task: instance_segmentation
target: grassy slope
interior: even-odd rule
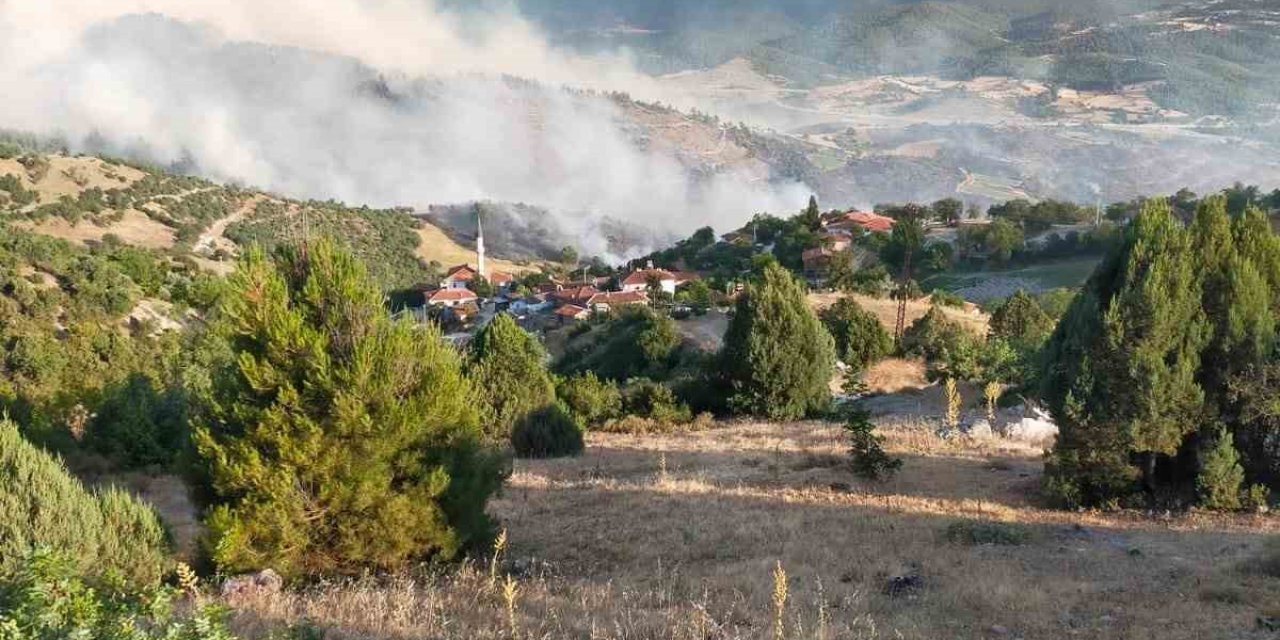
[[[269,244],[291,237],[300,237],[304,227],[311,233],[331,233],[353,244],[388,286],[406,286],[425,280],[430,273],[424,265],[434,261],[446,267],[463,262],[475,262],[474,249],[457,244],[431,225],[416,221],[402,211],[353,208],[331,203],[293,201],[260,191],[225,186],[194,178],[186,178],[90,156],[42,155],[37,162],[21,163],[19,158],[0,159],[0,176],[11,175],[35,199],[21,204],[6,191],[0,192],[0,212],[22,227],[79,244],[101,241],[106,234],[114,234],[127,244],[168,251],[177,256],[190,256],[209,270],[226,271],[226,253],[236,253],[239,244],[255,241]],[[492,267],[518,272],[529,268],[495,259]],[[93,197],[95,189],[104,193],[105,206]]]

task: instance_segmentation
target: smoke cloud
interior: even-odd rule
[[[510,12],[450,13],[425,0],[334,0],[319,5],[301,0],[51,0],[0,4],[0,86],[7,88],[0,104],[0,126],[64,137],[76,149],[100,147],[165,163],[190,161],[211,177],[265,187],[291,196],[339,199],[382,206],[489,200],[531,203],[551,210],[588,252],[605,253],[605,240],[591,234],[603,215],[680,233],[706,223],[735,224],[755,211],[799,209],[809,192],[802,184],[778,185],[729,172],[695,179],[676,157],[641,149],[614,101],[562,87],[627,91],[637,97],[690,106],[686,98],[665,93],[652,78],[636,71],[625,55],[577,56],[555,49],[527,22]]]

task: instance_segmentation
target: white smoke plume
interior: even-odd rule
[[[532,203],[555,211],[567,229],[580,232],[580,249],[604,253],[604,239],[590,237],[594,222],[605,215],[682,233],[702,224],[736,224],[755,211],[799,209],[809,192],[801,185],[778,186],[733,173],[695,179],[674,157],[639,149],[611,100],[561,90],[562,86],[629,92],[640,98],[682,103],[619,56],[580,57],[553,48],[529,23],[509,12],[465,16],[441,10],[427,0],[115,0],[0,0],[0,87],[0,127],[62,136],[81,149],[88,141],[124,153],[142,153],[161,163],[188,159],[212,177],[261,186],[299,197],[332,198],[381,206],[444,203],[484,199]],[[505,81],[501,76],[529,78],[538,84]]]

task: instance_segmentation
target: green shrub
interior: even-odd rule
[[[621,391],[624,412],[629,415],[648,419],[667,424],[675,424],[687,422],[692,419],[692,411],[677,399],[673,391],[666,385],[648,379],[641,378],[628,381]]]
[[[187,398],[177,390],[157,390],[154,383],[145,375],[133,374],[124,382],[107,388],[104,392],[105,397],[90,422],[85,441],[89,447],[129,467],[172,464],[185,447],[187,438]]]
[[[556,366],[558,373],[569,375],[590,371],[602,378],[615,381],[621,381],[636,377],[667,378],[680,361],[682,341],[675,322],[670,318],[660,315],[645,307],[629,305],[599,328],[571,344]]]
[[[822,312],[820,316],[825,326],[833,337],[837,356],[844,363],[856,371],[861,371],[887,356],[893,349],[893,339],[874,315],[864,310],[851,298],[841,298],[836,304]]]
[[[511,436],[511,444],[517,455],[523,458],[550,458],[574,456],[580,455],[584,449],[583,430],[564,405],[560,403],[554,403],[532,413],[516,424]]]
[[[869,480],[881,480],[892,476],[902,467],[902,461],[889,455],[882,447],[882,438],[874,433],[875,426],[865,412],[853,410],[847,418],[843,427],[850,440],[850,450],[851,466],[855,474]]]
[[[65,557],[79,575],[115,575],[131,583],[147,584],[159,579],[168,564],[166,533],[153,510],[121,490],[90,491],[69,473],[61,461],[24,440],[12,422],[0,422],[0,571],[17,570],[15,563],[41,549],[48,549]]]
[[[1028,528],[1015,524],[991,521],[987,522],[961,521],[950,524],[944,531],[944,537],[951,543],[974,546],[981,545],[1016,546],[1025,544],[1031,540],[1032,534]]]
[[[0,638],[7,640],[231,640],[235,637],[225,627],[226,612],[214,607],[203,607],[192,610],[173,606],[180,594],[175,588],[156,586],[133,590],[99,590],[89,585],[77,572],[75,564],[56,555],[41,552],[18,560],[20,564],[0,578]]]
[[[492,442],[499,443],[508,440],[514,425],[531,413],[555,400],[555,386],[545,366],[545,351],[535,338],[518,326],[509,314],[499,314],[477,334],[471,343],[468,371],[482,401],[482,422],[485,434]]]
[[[930,294],[932,303],[940,306],[952,308],[963,308],[965,304],[965,299],[956,293],[940,289],[935,289]]]
[[[588,427],[600,424],[621,414],[623,405],[621,393],[615,383],[598,378],[592,371],[561,380],[557,390],[558,398],[566,404],[575,417]]]
[[[468,547],[486,546],[494,531],[484,506],[503,479],[502,458],[482,444],[476,391],[463,373],[459,354],[446,344],[437,329],[389,318],[381,291],[355,256],[323,238],[310,243],[306,251],[285,250],[272,262],[259,250],[250,251],[233,276],[215,321],[216,335],[230,344],[234,357],[215,371],[208,406],[193,435],[211,485],[215,505],[207,517],[209,552],[222,571],[235,572],[271,567],[287,577],[359,573],[370,569],[395,570],[421,559],[451,559]]]
[[[1239,456],[1227,431],[1221,429],[1213,444],[1205,454],[1202,468],[1196,482],[1200,493],[1200,504],[1205,508],[1219,510],[1235,510],[1241,507],[1240,496],[1245,476],[1243,468],[1239,465]]]

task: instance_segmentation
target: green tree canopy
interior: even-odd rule
[[[1018,291],[1007,299],[991,314],[990,329],[992,336],[1009,340],[1028,343],[1035,343],[1045,338],[1053,328],[1053,321],[1044,311],[1035,299],[1022,290]]]
[[[482,423],[485,434],[492,442],[507,441],[514,425],[533,412],[555,401],[555,386],[545,365],[546,353],[536,339],[518,326],[509,314],[500,314],[477,334],[471,344],[468,371],[482,399]]]
[[[739,412],[781,420],[798,418],[824,408],[830,399],[829,385],[834,365],[834,345],[831,337],[807,305],[803,288],[791,274],[777,264],[766,262],[759,280],[751,284],[739,299],[735,314],[726,333],[721,357],[721,372],[730,383],[730,407]]]
[[[355,573],[371,568],[390,570],[422,557],[451,558],[470,545],[485,542],[492,529],[483,507],[503,478],[500,459],[481,446],[477,395],[463,372],[460,358],[435,329],[389,319],[380,291],[360,262],[325,238],[306,247],[282,249],[273,261],[257,249],[249,251],[230,279],[231,292],[222,303],[213,329],[230,344],[235,357],[217,370],[206,413],[194,435],[216,502],[207,519],[209,552],[221,569],[232,572],[271,567],[287,576]]]
[[[824,310],[820,316],[823,323],[833,338],[837,356],[842,362],[860,372],[888,355],[893,350],[893,340],[875,315],[863,309],[852,298],[841,298],[836,304]]]

